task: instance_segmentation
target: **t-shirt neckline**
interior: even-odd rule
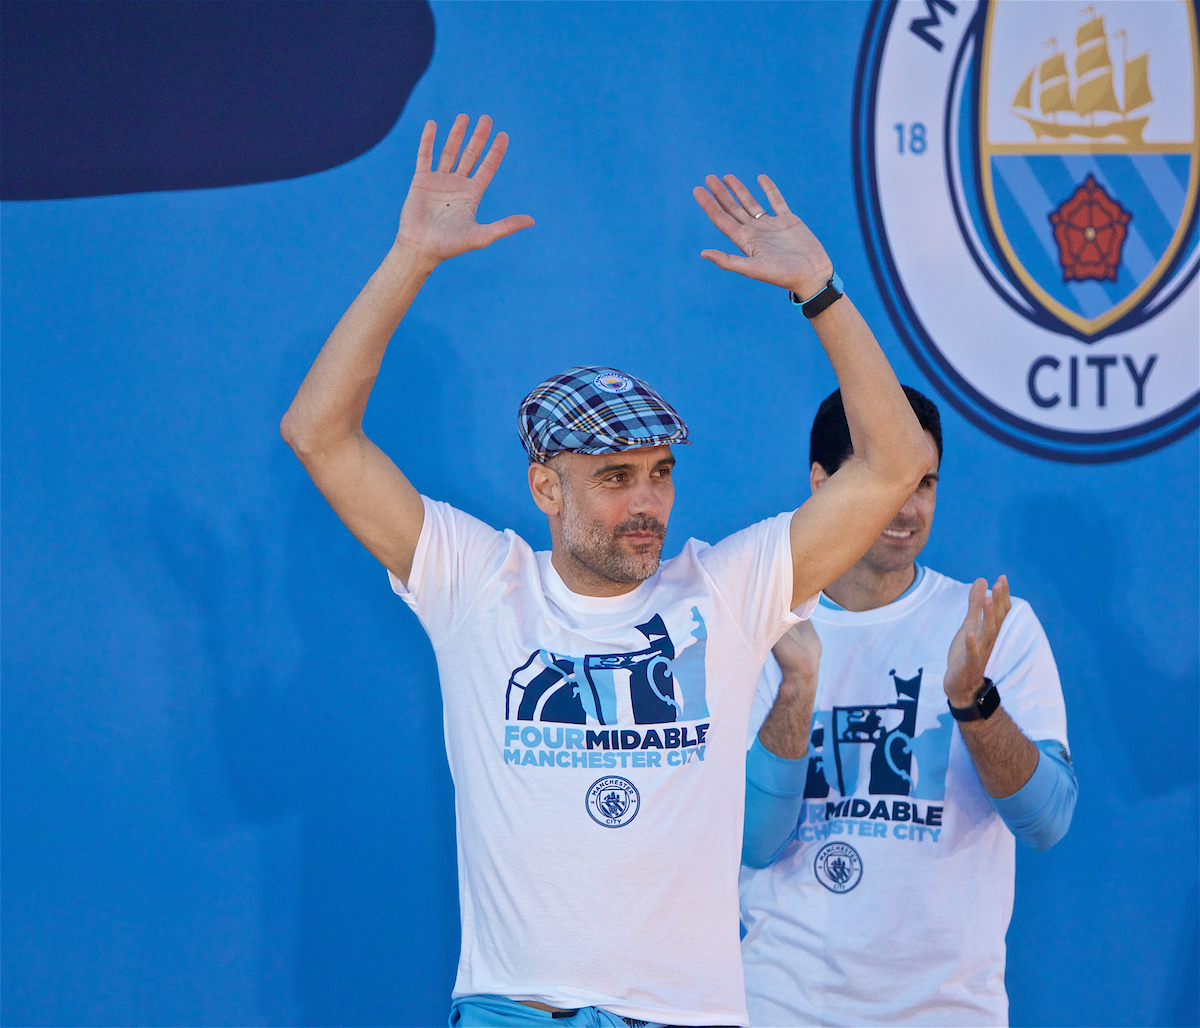
[[[536,556],[545,594],[558,606],[576,613],[585,614],[611,614],[625,612],[640,605],[650,583],[656,575],[640,583],[630,592],[614,596],[590,596],[576,593],[566,586],[553,564],[551,551],[537,551]]]
[[[863,611],[850,611],[838,605],[826,604],[824,592],[814,612],[814,616],[827,623],[860,625],[886,622],[907,615],[913,608],[924,602],[932,590],[936,575],[928,568],[918,564],[919,574],[913,584],[895,600],[882,606]]]

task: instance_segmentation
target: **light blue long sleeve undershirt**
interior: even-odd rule
[[[744,831],[742,863],[753,868],[763,868],[774,862],[796,835],[807,773],[808,755],[799,759],[782,758],[768,751],[756,737],[747,753]],[[1078,790],[1076,775],[1063,746],[1056,740],[1037,741],[1039,759],[1032,776],[1018,791],[1005,798],[989,797],[994,808],[1015,836],[1036,850],[1047,850],[1065,835],[1071,823]]]

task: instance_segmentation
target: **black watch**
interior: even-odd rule
[[[835,271],[823,289],[807,300],[803,300],[794,291],[789,294],[793,304],[800,307],[805,317],[811,319],[816,317],[844,295],[843,282]]]
[[[990,678],[984,677],[983,682],[984,688],[978,695],[972,705],[966,708],[956,708],[947,701],[952,716],[958,721],[962,722],[979,720],[989,718],[1000,705],[1000,695],[994,683]]]

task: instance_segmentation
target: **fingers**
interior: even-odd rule
[[[461,114],[456,117],[438,162],[437,171],[442,172],[448,172],[452,171],[470,119],[467,114]]]
[[[982,617],[983,630],[982,639],[989,651],[998,636],[1002,624],[1011,607],[1011,602],[1006,578],[1002,575],[993,587],[992,594],[985,599]]]
[[[1011,608],[1011,600],[1008,579],[1002,574],[997,580],[992,590],[993,598],[999,613],[999,622],[1002,622]]]
[[[486,115],[482,115],[479,119],[455,171],[456,174],[465,176],[469,175],[485,145],[490,134],[492,126],[492,119]]]
[[[472,177],[472,181],[477,182],[481,189],[486,189],[496,172],[506,152],[509,138],[505,132],[498,133],[478,169]]]
[[[755,198],[745,185],[732,174],[725,176],[723,180],[724,184],[729,187],[744,213],[752,220],[756,220],[767,212]]]
[[[714,175],[708,175],[705,180],[706,185],[723,211],[739,224],[744,224],[754,219],[745,210],[741,204],[721,180]]]
[[[815,676],[818,672],[821,649],[820,638],[809,621],[803,621],[787,630],[776,643],[772,650],[774,656],[785,674]]]
[[[726,235],[732,237],[732,233],[737,231],[739,224],[733,217],[726,212],[707,189],[698,186],[693,189],[694,197],[716,227]],[[703,256],[720,251],[704,251]]]
[[[973,582],[969,592],[967,623],[976,627],[981,622],[987,597],[987,583],[985,578],[978,578]]]
[[[981,656],[979,639],[976,631],[969,631],[964,640],[964,646],[967,659],[967,665],[977,665],[980,661]]]
[[[780,191],[773,181],[766,174],[758,175],[758,183],[765,193],[773,211],[776,215],[791,213]]]
[[[437,129],[436,122],[429,120],[425,124],[421,135],[418,153],[416,171],[432,171],[432,155]]]

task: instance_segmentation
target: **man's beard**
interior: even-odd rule
[[[596,524],[581,519],[574,504],[566,503],[562,518],[563,541],[567,553],[578,562],[602,577],[621,584],[637,584],[652,576],[658,569],[667,527],[653,517],[637,517],[621,523],[611,532]],[[620,535],[633,532],[653,532],[658,539],[639,552],[627,553],[621,548]]]

